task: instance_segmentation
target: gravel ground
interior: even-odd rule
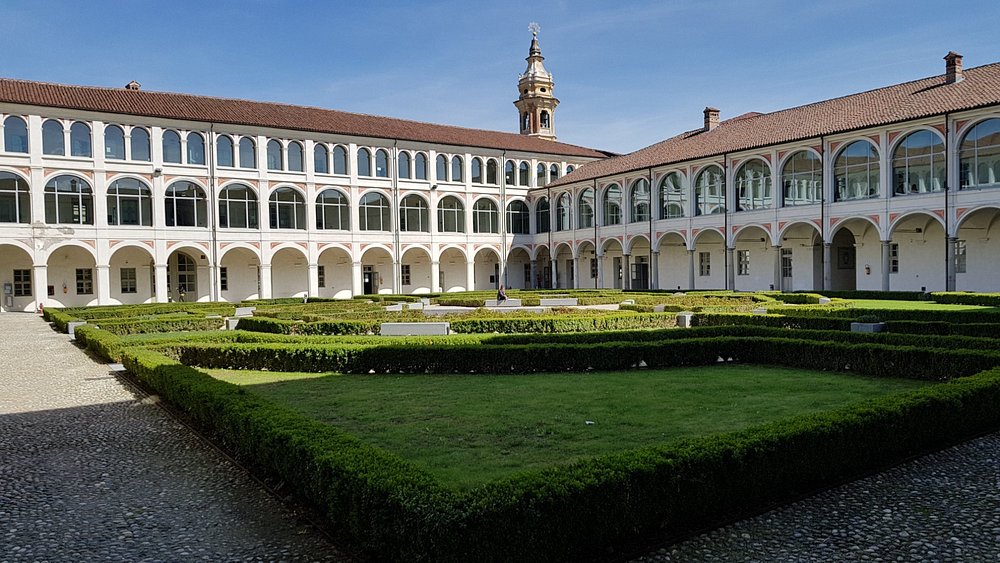
[[[111,375],[106,365],[96,362],[33,314],[0,314],[0,356],[5,364],[0,382],[0,561],[349,561],[325,537],[272,496],[245,473],[158,408],[153,398],[137,395]]]

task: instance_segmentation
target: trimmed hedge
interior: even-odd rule
[[[596,316],[542,316],[457,319],[449,321],[451,330],[458,333],[555,333],[671,327],[676,325],[676,313],[658,313],[644,314],[626,313],[624,314],[608,314]]]
[[[917,291],[891,291],[869,290],[822,290],[814,292],[826,297],[848,299],[900,300],[907,301],[918,301],[931,299],[930,294]]]
[[[159,319],[121,320],[117,321],[107,320],[97,321],[98,325],[103,329],[118,335],[127,335],[145,333],[174,332],[183,331],[212,331],[221,329],[224,322],[222,318],[204,318],[189,316]]]
[[[816,316],[798,316],[767,314],[763,315],[739,313],[697,313],[692,318],[692,326],[710,326],[745,325],[798,329],[825,330],[850,330],[851,319],[831,318]]]
[[[239,330],[280,334],[291,334],[314,335],[326,334],[335,335],[353,335],[378,334],[380,327],[381,321],[371,321],[349,320],[338,321],[334,320],[308,323],[279,319],[256,317],[241,317],[237,326]]]
[[[62,309],[56,308],[44,308],[42,317],[45,321],[53,323],[57,330],[64,333],[68,333],[68,322],[80,321],[84,320]]]
[[[935,302],[949,304],[979,305],[983,306],[1000,307],[1000,293],[976,293],[954,292],[935,292],[930,295]]]

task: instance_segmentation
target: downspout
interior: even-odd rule
[[[399,187],[398,180],[399,174],[398,165],[399,161],[398,156],[398,140],[393,139],[393,144],[392,161],[388,165],[389,170],[395,172],[390,174],[392,184],[393,202],[392,211],[394,216],[392,217],[393,233],[393,251],[394,257],[393,278],[394,276],[393,285],[395,293],[402,294],[401,273],[400,232],[400,214]]]
[[[826,251],[826,241],[827,231],[825,206],[826,206],[825,194],[827,187],[824,182],[826,169],[825,152],[825,135],[820,135],[821,185],[820,197],[821,209],[820,217],[821,221],[820,225],[821,249],[821,259],[823,262],[823,280],[821,280],[821,289],[826,290],[825,283],[826,278],[830,278],[832,288],[832,271],[827,271],[832,269],[832,260],[825,259]],[[830,243],[832,251],[832,238]]]
[[[548,267],[551,268],[555,260],[554,250],[552,244],[552,217],[553,219],[555,209],[551,197],[551,188],[546,184],[546,196],[549,206],[549,210],[548,241],[549,263]],[[553,289],[557,283],[556,272],[553,268],[550,272],[550,285],[547,289]]]
[[[500,207],[498,220],[501,239],[501,272],[504,286],[509,288],[508,262],[509,256],[506,224],[507,220],[506,179],[506,150],[503,150],[500,162],[498,166],[498,173],[500,176]]]
[[[724,170],[724,194],[723,192],[724,230],[723,236],[724,242],[724,286],[725,290],[735,290],[735,287],[729,288],[730,253],[729,240],[729,220],[730,208],[728,198],[728,191],[730,187],[728,153],[723,153],[724,161],[723,172]]]
[[[652,289],[653,271],[654,266],[658,268],[658,264],[653,264],[653,252],[652,248],[654,243],[654,213],[653,196],[655,191],[653,186],[652,177],[652,167],[648,167],[648,173],[649,195],[649,244],[647,280],[647,289]],[[659,203],[657,200],[657,207],[659,207]]]
[[[598,199],[597,184],[597,179],[593,178],[593,200],[591,204],[592,208],[592,221],[594,229],[595,260],[597,260],[598,274],[594,279],[595,289],[600,289],[599,284],[601,276],[600,270],[603,269],[603,256],[598,254],[601,254],[600,248],[597,206]]]
[[[212,219],[211,224],[211,247],[210,256],[211,272],[209,278],[212,281],[210,295],[210,301],[221,301],[221,296],[219,292],[221,269],[217,262],[218,256],[217,248],[218,236],[218,213],[216,191],[216,140],[214,132],[214,122],[210,126],[210,139],[208,144],[209,180],[209,192],[211,196],[208,202]]]
[[[945,139],[944,144],[945,166],[944,205],[945,273],[945,291],[955,291],[957,288],[957,272],[955,250],[955,245],[950,233],[949,187],[948,180],[950,177],[949,163],[950,153],[949,141],[950,135],[950,125],[949,121],[950,113],[946,111],[945,116]]]

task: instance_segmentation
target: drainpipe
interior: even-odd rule
[[[649,217],[649,247],[647,279],[647,289],[658,289],[658,283],[653,287],[653,280],[658,278],[658,273],[653,274],[658,270],[658,259],[656,264],[654,264],[652,245],[654,244],[654,220],[653,203],[655,191],[652,180],[652,167],[649,167],[647,172],[648,176],[649,194],[649,203],[648,207]]]
[[[597,181],[595,177],[593,181],[593,199],[591,203],[592,211],[592,221],[594,229],[595,260],[597,261],[597,271],[598,275],[594,278],[595,289],[601,289],[600,285],[603,275],[603,254],[600,248],[598,220],[599,220],[597,211],[598,203]]]
[[[400,237],[399,190],[398,177],[399,173],[398,166],[399,159],[398,140],[393,140],[392,160],[388,165],[392,186],[393,202],[392,209],[393,215],[392,219],[393,231],[393,282],[394,292],[398,294],[402,294],[401,276],[401,266]]]
[[[827,291],[832,290],[832,260],[831,256],[832,250],[832,239],[827,243],[828,227],[826,221],[826,202],[825,195],[827,187],[825,180],[827,168],[825,158],[825,136],[821,135],[820,139],[821,143],[820,149],[821,167],[821,220],[820,229],[821,241],[823,252],[822,258],[823,262],[823,272],[822,289]]]
[[[944,144],[945,164],[944,210],[945,258],[945,291],[955,291],[957,288],[957,269],[955,261],[955,248],[957,241],[957,231],[953,237],[950,232],[950,222],[949,195],[950,187],[948,181],[950,177],[949,161],[950,155],[950,149],[949,142],[951,130],[949,120],[950,114],[945,112],[945,140]]]
[[[498,169],[498,174],[500,177],[500,205],[498,221],[498,225],[501,237],[501,254],[500,263],[503,285],[509,289],[508,262],[509,255],[506,224],[507,220],[506,183],[506,150],[503,150]]]
[[[221,296],[219,291],[221,270],[218,261],[217,243],[218,239],[218,215],[216,191],[216,140],[214,132],[214,124],[210,124],[210,137],[208,145],[209,181],[209,197],[207,203],[209,207],[208,213],[211,218],[211,246],[209,255],[210,261],[210,273],[209,278],[211,283],[210,296],[210,301],[221,301]]]
[[[724,243],[724,286],[726,290],[734,290],[736,287],[730,287],[730,278],[729,273],[732,254],[729,243],[729,222],[730,208],[728,198],[728,190],[730,190],[728,153],[723,153],[724,163],[723,169],[724,175],[724,188],[723,199],[724,203],[723,207],[724,213],[724,231],[723,235]]]

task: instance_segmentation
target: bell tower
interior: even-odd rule
[[[543,66],[543,58],[537,37],[540,28],[537,23],[530,23],[529,28],[533,35],[527,60],[528,64],[524,73],[519,77],[518,86],[519,97],[514,103],[519,112],[519,134],[551,140],[556,140],[554,117],[554,111],[560,101],[553,96],[553,77]]]

